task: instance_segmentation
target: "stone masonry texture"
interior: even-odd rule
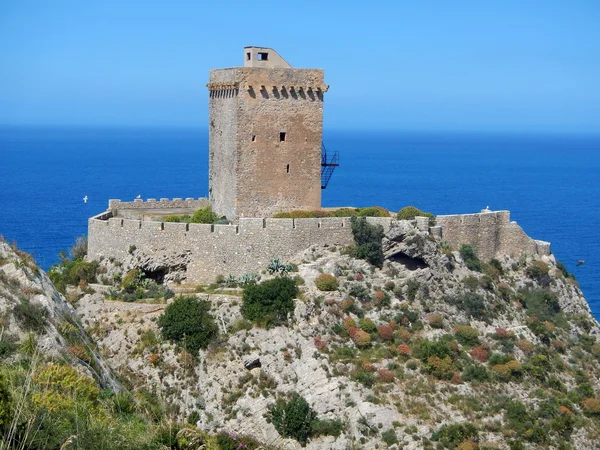
[[[327,88],[324,84],[324,71],[319,69],[266,68],[241,67],[237,68],[211,70],[209,84],[209,198],[215,212],[232,220],[243,217],[266,217],[278,212],[296,210],[315,210],[321,207],[321,154],[323,107],[323,95]]]
[[[218,276],[232,274],[238,277],[246,273],[260,273],[273,258],[280,258],[287,262],[300,252],[312,245],[347,245],[353,242],[349,218],[280,219],[268,218],[240,218],[236,225],[224,225],[192,224],[137,220],[112,216],[115,212],[121,216],[121,210],[109,210],[88,220],[88,258],[95,259],[114,257],[118,260],[124,260],[132,247],[147,256],[163,259],[177,255],[189,255],[191,261],[186,270],[186,283],[210,283]],[[428,230],[434,236],[440,236],[457,250],[462,243],[471,244],[480,258],[485,261],[503,254],[518,255],[522,253],[539,254],[550,254],[549,243],[530,239],[515,222],[510,222],[508,210],[488,213],[446,216],[437,216],[437,226]],[[369,223],[380,223],[386,231],[392,226],[394,218],[368,218]]]

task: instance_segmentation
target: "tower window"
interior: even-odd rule
[[[260,61],[267,61],[268,59],[268,53],[266,52],[259,52],[257,55],[257,59]]]
[[[248,52],[246,54],[246,60],[248,60],[248,62],[251,58],[251,54],[252,53]]]
[[[289,175],[290,171],[290,166],[288,163],[286,166],[286,173],[288,173]]]
[[[254,142],[256,141],[256,135],[251,135],[251,141]]]
[[[280,132],[279,137],[280,138],[280,142],[282,142],[286,141],[286,132]]]

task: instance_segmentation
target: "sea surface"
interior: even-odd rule
[[[596,318],[600,318],[600,136],[512,134],[484,134],[329,131],[323,137],[329,152],[340,151],[340,163],[323,195],[323,206],[383,206],[395,211],[408,204],[436,214],[474,213],[486,208],[511,211],[511,219],[517,221],[531,237],[552,242],[552,252],[577,278]],[[107,209],[108,199],[132,200],[139,195],[143,198],[203,197],[207,195],[208,173],[208,140],[206,130],[19,128],[0,128],[0,234],[34,256],[45,270],[58,261],[59,250],[70,248],[77,236],[87,233],[87,218]],[[577,267],[577,260],[586,261]]]

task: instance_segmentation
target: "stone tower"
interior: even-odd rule
[[[294,69],[276,52],[271,48],[244,47],[244,67],[210,70],[209,93],[209,198],[214,211],[233,220],[242,217],[268,217],[278,212],[301,209],[314,210],[321,208],[321,163],[323,95],[329,87],[324,84],[324,71],[320,69]]]

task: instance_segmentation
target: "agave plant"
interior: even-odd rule
[[[258,278],[257,274],[246,273],[241,276],[238,280],[238,284],[242,285],[246,285],[254,281]]]
[[[276,258],[271,261],[267,267],[268,273],[272,274],[276,273],[282,276],[287,275],[291,271],[292,271],[294,266],[291,264],[286,264],[282,262],[279,258]]]

